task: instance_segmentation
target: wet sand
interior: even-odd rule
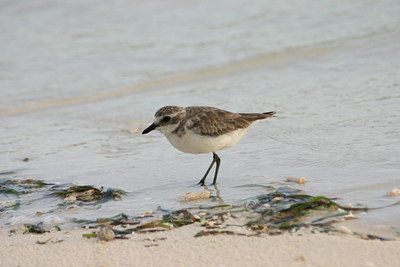
[[[177,229],[163,232],[129,235],[129,239],[123,240],[114,240],[110,242],[99,241],[95,238],[89,239],[83,238],[81,234],[92,233],[92,229],[79,229],[55,232],[39,235],[17,233],[9,236],[10,227],[0,228],[0,266],[242,266],[246,265],[251,266],[400,266],[399,252],[400,240],[391,241],[365,240],[352,235],[340,234],[311,233],[306,230],[302,230],[293,234],[286,234],[275,236],[262,235],[250,237],[234,235],[225,235],[198,237],[193,237],[200,229],[198,223]],[[46,244],[40,245],[35,242],[49,240]]]
[[[0,110],[0,116],[9,116],[22,114],[41,110],[88,103],[119,97],[131,94],[138,91],[155,89],[156,88],[163,88],[171,86],[178,86],[182,84],[201,82],[213,80],[223,77],[256,70],[266,66],[272,67],[273,66],[292,63],[297,60],[306,59],[320,56],[339,48],[332,45],[329,47],[305,48],[264,55],[239,61],[234,64],[228,64],[215,68],[208,69],[167,78],[160,79],[143,83],[123,89],[86,96],[82,96],[35,103],[6,110]]]

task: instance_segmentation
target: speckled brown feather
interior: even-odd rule
[[[252,122],[274,116],[275,112],[261,113],[234,113],[216,108],[210,107],[186,107],[186,115],[174,132],[180,136],[185,135],[186,130],[190,130],[197,134],[212,137],[223,135],[235,130],[249,127]]]

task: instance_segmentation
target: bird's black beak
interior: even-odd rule
[[[158,127],[158,125],[157,125],[153,123],[143,131],[142,134],[146,134]]]

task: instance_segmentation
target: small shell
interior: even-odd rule
[[[347,219],[343,218],[333,218],[333,221],[337,223],[342,222],[343,222]]]
[[[283,197],[275,197],[270,201],[275,202],[283,200]]]
[[[205,226],[208,227],[213,227],[215,224],[215,222],[211,221],[207,221],[206,223],[205,221]]]
[[[294,182],[299,184],[303,184],[302,185],[306,183],[307,181],[305,177],[295,178],[297,177],[288,177],[283,181],[288,182]]]
[[[76,197],[71,195],[71,196],[64,198],[63,200],[66,204],[70,204],[74,203],[77,199]]]
[[[353,215],[351,211],[346,215],[344,217],[346,220],[357,219],[357,217]]]
[[[343,207],[344,208],[352,209],[351,208],[353,207],[351,203],[346,203],[348,204],[344,204]]]
[[[387,196],[393,197],[398,196],[400,195],[400,190],[397,188],[395,188],[393,189],[387,193]]]
[[[152,215],[153,213],[153,211],[148,211],[144,212],[141,216],[142,217],[147,217]]]
[[[267,210],[271,209],[271,205],[267,203],[266,203],[262,205],[264,206],[263,207]]]
[[[191,201],[198,200],[209,199],[210,197],[210,191],[205,191],[203,192],[189,192],[180,196],[180,201]]]
[[[353,232],[348,228],[342,225],[343,226],[340,226],[336,229],[340,232],[346,234],[353,235]]]

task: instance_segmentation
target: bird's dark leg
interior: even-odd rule
[[[213,154],[213,160],[206,172],[205,174],[198,184],[202,186],[204,186],[204,183],[207,176],[213,166],[216,161],[217,161],[215,156],[217,155],[214,152]],[[219,166],[219,163],[217,163],[217,166]],[[218,156],[217,157],[219,160]]]
[[[214,176],[213,185],[217,184],[216,183],[218,173],[220,165],[221,160],[216,153],[213,153],[213,158],[217,165],[216,166],[215,174]]]

